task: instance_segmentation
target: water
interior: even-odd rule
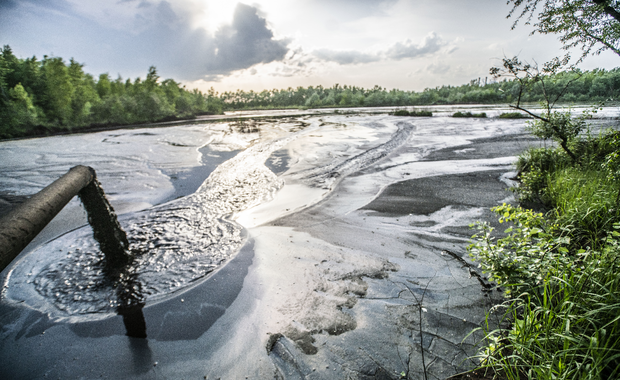
[[[14,299],[26,299],[28,304],[60,318],[66,317],[88,319],[105,317],[127,302],[139,304],[162,299],[211,273],[240,249],[245,240],[244,228],[232,220],[227,220],[227,216],[269,199],[284,183],[263,165],[269,155],[294,137],[262,142],[257,133],[251,141],[254,145],[217,167],[195,193],[140,212],[127,214],[119,219],[128,236],[131,251],[135,258],[121,278],[111,278],[105,273],[104,257],[94,240],[89,226],[69,232],[35,250],[19,262],[10,272],[7,295]],[[130,287],[128,296],[124,290],[125,299],[119,299],[118,292],[119,287]],[[233,138],[233,145],[247,136]],[[148,200],[149,190],[143,192]],[[154,136],[153,132],[141,136]],[[157,154],[153,157],[160,160],[161,156]]]
[[[326,199],[343,178],[365,173],[356,184],[360,190],[348,200],[335,205],[352,212],[370,202],[386,186],[402,179],[414,172],[416,176],[438,175],[456,170],[444,164],[440,167],[419,161],[434,150],[466,144],[471,139],[517,133],[523,129],[523,120],[428,118],[401,118],[384,115],[345,115],[309,116],[267,120],[248,126],[234,122],[107,132],[0,143],[0,192],[16,196],[30,194],[51,182],[76,163],[93,166],[120,218],[120,222],[127,234],[134,261],[120,276],[112,277],[105,273],[102,254],[95,243],[89,226],[79,227],[68,224],[61,235],[24,256],[10,268],[5,280],[4,292],[6,297],[44,312],[53,318],[79,321],[106,318],[122,306],[140,305],[164,300],[203,280],[233,257],[246,241],[247,229],[295,212]],[[491,115],[506,110],[496,107],[482,109]],[[502,167],[510,166],[510,159],[496,163]],[[452,108],[433,110],[448,115]]]

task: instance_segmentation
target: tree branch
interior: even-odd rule
[[[617,21],[620,22],[620,14],[619,12],[609,5],[607,0],[592,0],[592,2],[600,6],[602,6],[603,11],[613,18]]]
[[[518,105],[517,106],[511,105],[509,105],[509,107],[525,112],[531,116],[544,122],[550,123],[550,120],[541,116],[535,114],[528,110],[523,108]]]

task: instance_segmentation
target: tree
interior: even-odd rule
[[[566,93],[571,84],[578,79],[578,75],[567,81],[562,81],[561,71],[568,66],[568,56],[561,60],[557,58],[544,64],[542,69],[539,69],[537,64],[530,64],[526,62],[521,62],[517,56],[511,59],[503,58],[503,68],[495,67],[491,68],[490,72],[495,78],[508,77],[512,78],[519,83],[516,104],[509,107],[523,111],[533,117],[534,121],[528,123],[529,130],[536,136],[543,139],[552,139],[556,141],[570,158],[576,162],[578,158],[570,147],[571,143],[586,126],[585,120],[590,114],[585,112],[581,117],[573,118],[570,112],[562,112],[554,111],[555,105]],[[543,110],[542,114],[537,114],[521,106],[523,94],[535,85],[540,86],[543,97],[541,104]],[[564,82],[559,86],[554,86],[555,82]],[[550,91],[553,86],[555,91]]]
[[[517,16],[512,28],[514,29],[520,20],[525,20],[525,24],[531,25],[532,20],[535,16],[538,21],[533,24],[536,32],[543,34],[558,34],[565,50],[577,47],[581,48],[582,54],[578,62],[590,54],[599,54],[603,51],[610,50],[616,54],[620,55],[620,1],[616,0],[507,0],[514,5],[508,16]]]
[[[66,126],[72,115],[71,101],[73,96],[74,90],[68,70],[62,58],[58,57],[51,57],[53,58],[44,57],[42,64],[42,70],[45,87],[45,91],[43,95],[44,108],[49,122]]]
[[[544,34],[559,34],[565,50],[577,47],[581,48],[582,53],[577,63],[581,62],[586,56],[609,50],[620,56],[620,2],[616,0],[507,0],[514,5],[507,17],[517,15],[513,28],[524,18],[526,24],[530,24],[535,15],[538,20],[534,25],[535,31]],[[588,115],[573,119],[569,112],[552,111],[555,105],[565,94],[574,80],[566,81],[553,92],[549,90],[547,81],[560,77],[559,73],[565,70],[576,71],[575,64],[569,65],[570,55],[566,54],[563,59],[556,58],[544,64],[543,69],[539,70],[537,65],[519,61],[517,57],[503,60],[503,68],[493,67],[490,71],[494,77],[508,76],[519,82],[516,104],[511,106],[532,115],[536,121],[529,124],[530,130],[537,136],[543,138],[554,138],[575,163],[578,159],[569,146],[585,126],[585,119]],[[525,90],[535,85],[542,87],[544,99],[541,103],[544,111],[540,116],[520,106]]]

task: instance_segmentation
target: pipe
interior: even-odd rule
[[[96,179],[96,174],[93,168],[80,165],[72,168],[66,174],[14,209],[0,219],[0,272],[4,269],[60,211],[74,196],[79,194],[85,206],[94,234],[109,262],[115,265],[130,262],[127,239],[119,224],[114,213]],[[112,242],[99,239],[109,239],[113,237]],[[104,210],[107,216],[103,216]]]

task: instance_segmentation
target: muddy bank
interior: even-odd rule
[[[465,254],[469,223],[488,216],[488,208],[511,198],[504,174],[511,171],[515,152],[521,149],[522,122],[495,120],[456,120],[445,117],[414,119],[377,116],[336,115],[304,118],[289,124],[259,125],[255,132],[238,134],[226,126],[220,128],[228,142],[243,138],[247,145],[233,158],[218,166],[222,180],[211,181],[207,188],[230,181],[230,187],[251,195],[253,186],[243,184],[241,177],[273,182],[264,196],[267,201],[227,217],[244,228],[248,242],[228,264],[165,299],[148,300],[142,311],[147,339],[128,338],[123,316],[117,315],[91,320],[80,315],[64,318],[38,311],[36,303],[17,297],[0,299],[0,355],[3,359],[0,373],[15,378],[240,378],[331,379],[420,378],[425,371],[430,378],[442,379],[476,365],[468,357],[476,352],[476,334],[465,337],[484,320],[484,313],[499,294],[490,291]],[[130,211],[134,197],[154,203],[184,189],[168,178],[166,186],[145,176],[143,184],[157,183],[162,189],[148,199],[139,196],[148,186],[111,192]],[[173,154],[201,131],[189,128],[190,137],[146,136]],[[133,145],[134,134],[107,136],[105,142],[93,141],[92,146]],[[249,175],[226,179],[227,166],[247,169]],[[235,205],[241,200],[236,192],[230,198]],[[162,170],[152,172],[152,178],[162,178]],[[22,285],[28,285],[28,273],[24,272]],[[103,175],[114,172],[115,162]],[[155,168],[150,161],[140,167]]]

